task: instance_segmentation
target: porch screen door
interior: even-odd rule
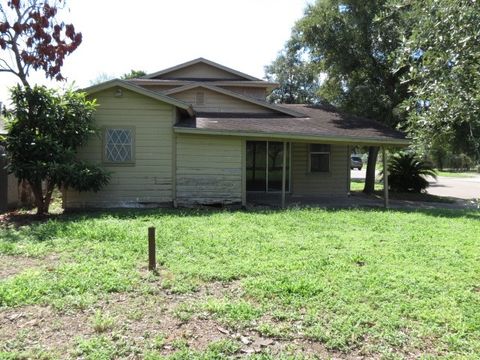
[[[281,191],[282,181],[283,155],[283,142],[257,141],[247,141],[246,148],[246,179],[247,191],[272,192],[277,192]],[[290,144],[287,142],[286,181],[286,188],[289,192],[290,174]]]

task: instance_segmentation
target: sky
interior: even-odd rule
[[[302,17],[305,7],[313,0],[167,0],[67,0],[69,11],[62,13],[62,19],[75,25],[75,29],[83,33],[83,42],[77,50],[66,58],[62,73],[68,79],[67,83],[80,88],[88,86],[95,79],[103,75],[118,77],[132,69],[145,71],[149,73],[173,66],[199,57],[203,57],[256,77],[264,78],[264,66],[271,63],[290,36],[292,26]],[[8,104],[8,87],[17,83],[17,79],[13,76],[0,73],[0,100]],[[31,73],[31,83],[40,83],[53,86],[60,84],[46,81],[42,72]]]

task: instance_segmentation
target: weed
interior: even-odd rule
[[[114,319],[107,314],[102,313],[100,310],[97,310],[94,315],[92,321],[93,328],[96,333],[103,333],[113,329],[114,325]]]

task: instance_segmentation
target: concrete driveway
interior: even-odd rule
[[[480,199],[480,175],[476,175],[472,177],[443,177],[439,176],[436,181],[433,178],[429,180],[430,186],[427,190],[428,193],[433,195],[445,197],[451,197],[461,199]],[[366,172],[363,168],[361,171],[357,170],[351,170],[351,179],[365,179]]]
[[[467,178],[453,177],[441,177],[439,176],[436,181],[433,179],[430,180],[430,187],[426,190],[430,194],[439,196],[452,197],[462,199],[480,199],[480,176],[476,176]]]
[[[365,167],[361,170],[356,170],[358,169],[351,170],[351,179],[363,179],[364,181],[366,174],[366,167]]]

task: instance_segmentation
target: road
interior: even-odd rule
[[[430,182],[430,186],[426,191],[430,194],[440,196],[453,197],[463,199],[480,199],[480,176],[476,176],[469,178],[443,177],[438,177],[436,182],[433,178]]]
[[[480,175],[475,176],[466,178],[454,177],[438,177],[436,182],[433,178],[430,181],[430,186],[427,190],[428,193],[433,195],[449,197],[453,197],[461,199],[480,199]],[[352,179],[364,179],[366,174],[365,169],[360,170],[352,170],[351,175]]]

